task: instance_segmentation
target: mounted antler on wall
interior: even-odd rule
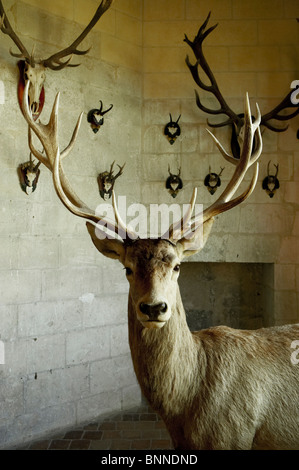
[[[41,163],[40,160],[36,165],[32,159],[32,155],[30,152],[30,160],[24,163],[19,165],[18,169],[18,173],[21,187],[24,192],[28,195],[32,194],[35,191],[40,174],[40,170],[39,167]]]
[[[198,108],[207,113],[213,115],[225,115],[229,118],[220,123],[212,123],[207,121],[209,126],[214,128],[232,125],[231,149],[235,158],[239,158],[243,139],[244,115],[235,113],[229,106],[223,96],[219,88],[216,80],[204,55],[202,48],[204,39],[216,28],[218,24],[206,29],[211,13],[210,11],[205,21],[199,29],[198,33],[194,41],[190,41],[186,34],[184,40],[192,49],[196,58],[196,63],[192,65],[187,55],[186,59],[186,63],[189,68],[193,78],[198,87],[205,91],[212,93],[220,105],[219,109],[211,109],[203,105],[197,91],[195,91],[196,95],[196,101]],[[291,100],[291,90],[284,99],[271,111],[261,117],[261,124],[270,130],[276,132],[282,132],[287,130],[288,126],[281,128],[277,127],[269,122],[273,119],[279,121],[286,121],[296,116],[299,112],[299,104],[294,104]],[[209,85],[203,82],[199,75],[199,65],[209,80]],[[278,114],[282,111],[289,108],[296,108],[284,115]],[[252,117],[253,122],[256,119]]]
[[[279,164],[273,164],[276,169],[275,175],[271,174],[270,173],[270,163],[271,161],[268,162],[267,171],[267,175],[264,179],[262,183],[262,187],[266,192],[269,196],[272,199],[277,189],[279,189],[280,185],[279,181],[277,177],[279,169]]]
[[[98,175],[98,180],[99,190],[101,197],[105,200],[111,198],[113,189],[114,189],[114,186],[116,179],[122,175],[125,164],[121,167],[120,165],[116,165],[120,168],[119,169],[118,173],[115,175],[113,175],[113,169],[115,162],[115,160],[111,165],[109,173],[108,171],[103,172]]]
[[[165,125],[164,130],[164,134],[167,138],[170,144],[173,145],[178,137],[180,136],[181,132],[181,131],[180,127],[178,123],[180,119],[181,115],[179,115],[178,119],[175,121],[173,121],[172,116],[170,113],[170,121]]]
[[[109,108],[107,110],[103,111],[103,103],[100,99],[100,109],[91,109],[88,113],[87,117],[87,121],[89,122],[94,133],[97,133],[104,122],[104,115],[110,111],[113,107],[112,103]]]
[[[18,88],[19,105],[21,106],[24,89],[26,82],[30,81],[29,96],[29,100],[30,106],[34,119],[37,119],[42,110],[44,102],[44,90],[43,86],[45,81],[47,67],[55,71],[60,70],[66,67],[77,67],[79,64],[70,64],[73,55],[84,55],[88,53],[90,49],[84,51],[78,50],[78,47],[98,21],[104,13],[108,10],[111,5],[113,0],[102,0],[102,1],[91,21],[84,30],[72,44],[64,49],[54,54],[46,59],[35,59],[33,50],[31,55],[13,29],[6,14],[1,0],[0,1],[0,28],[2,32],[10,37],[18,48],[21,53],[15,53],[10,50],[11,55],[20,59],[19,67],[20,71],[20,76]]]
[[[180,176],[181,172],[181,168],[178,169],[178,174],[172,174],[170,170],[170,165],[168,165],[168,168],[169,176],[166,181],[166,187],[168,191],[173,198],[175,198],[180,190],[183,188],[183,184],[182,180]]]

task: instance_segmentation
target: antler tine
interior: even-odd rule
[[[71,201],[66,193],[61,180],[61,173],[60,154],[58,149],[54,162],[53,171],[53,180],[54,186],[58,196],[61,201],[69,211],[78,216],[90,220],[96,224],[103,219],[101,217],[96,215],[95,212],[85,206],[86,207],[80,207]],[[111,223],[107,220],[106,224],[108,229],[115,231],[115,224]]]
[[[126,163],[126,162],[122,165],[124,166],[120,166],[118,163],[117,166],[119,167],[119,171],[118,172],[113,178],[113,180],[115,180],[120,176],[122,175],[124,167],[125,167]]]
[[[14,53],[10,50],[11,55],[17,57],[26,59],[30,64],[31,58],[31,57],[28,51],[22,42],[13,29],[8,19],[6,14],[1,0],[0,1],[0,15],[1,19],[0,24],[0,28],[3,33],[6,34],[11,38],[18,48],[22,54],[18,54]]]
[[[30,149],[38,160],[45,164],[48,169],[53,172],[54,164],[57,152],[60,154],[58,139],[58,110],[60,93],[56,95],[49,122],[47,125],[34,121],[32,116],[28,101],[28,92],[30,83],[28,81],[25,86],[22,104],[22,111],[29,128],[29,145]],[[60,176],[63,188],[69,199],[79,208],[90,211],[82,201],[81,201],[73,190],[65,174],[61,165],[60,166]],[[79,129],[82,117],[82,113],[78,120],[70,142],[66,149],[61,153],[64,158],[74,146]],[[33,144],[31,131],[33,131],[40,141],[46,153],[46,157],[37,150]]]
[[[256,133],[256,149],[251,155],[249,163],[249,166],[256,162],[260,155],[262,148],[262,140],[260,127],[261,121],[261,113],[258,105],[256,102],[257,117],[253,123],[251,121],[252,134]],[[213,139],[217,147],[226,160],[235,165],[238,165],[239,160],[227,152],[223,146],[210,130],[206,128],[206,130],[210,135]],[[245,120],[248,115],[250,116],[250,110],[248,94],[246,94],[246,98],[245,105],[248,108],[245,112]]]
[[[296,116],[299,112],[299,108],[298,104],[293,104],[291,101],[291,97],[292,91],[287,94],[287,95],[273,110],[263,116],[261,122],[262,125],[275,132],[282,132],[288,129],[288,125],[282,128],[278,128],[268,122],[270,120],[286,121]],[[278,113],[288,108],[296,108],[295,110],[284,115],[279,115]]]
[[[195,204],[197,195],[197,188],[194,188],[193,191],[191,199],[186,212],[181,219],[172,225],[167,232],[165,232],[161,238],[166,238],[171,241],[174,241],[182,238],[182,234],[188,229]]]
[[[256,184],[258,173],[258,165],[257,160],[261,154],[262,150],[262,140],[260,134],[259,136],[256,150],[253,157],[252,154],[252,149],[254,136],[259,127],[260,118],[258,117],[255,123],[252,123],[248,94],[246,94],[245,105],[245,125],[244,139],[239,162],[238,162],[231,180],[215,203],[208,208],[204,210],[203,216],[205,221],[220,213],[230,209],[241,203],[244,200],[251,194]],[[232,198],[243,180],[247,170],[253,163],[255,164],[254,175],[248,188],[239,196],[232,200]]]
[[[73,147],[78,133],[82,118],[83,113],[80,114],[70,142],[70,143],[60,155],[58,140],[58,116],[59,92],[57,95],[52,110],[50,119],[47,125],[34,121],[28,104],[28,94],[29,82],[25,87],[23,102],[23,114],[29,126],[29,129],[33,131],[39,139],[43,146],[47,156],[46,158],[35,148],[32,142],[32,136],[30,130],[29,132],[31,145],[34,155],[52,171],[54,184],[58,196],[62,202],[71,212],[80,217],[85,218],[95,224],[104,221],[107,228],[115,234],[119,234],[123,239],[128,235],[132,239],[138,236],[127,229],[125,225],[121,220],[114,200],[113,207],[117,223],[116,224],[108,219],[98,215],[91,209],[82,202],[72,188],[64,172],[60,161],[62,156],[69,154]]]
[[[83,55],[87,54],[90,50],[81,51],[77,49],[79,45],[85,38],[92,29],[96,24],[103,14],[109,9],[111,5],[113,0],[103,0],[99,6],[90,22],[83,31],[78,37],[71,45],[57,53],[42,61],[43,65],[53,70],[60,70],[66,67],[74,67],[80,64],[70,64],[72,57],[63,63],[61,59],[62,59],[71,55]]]

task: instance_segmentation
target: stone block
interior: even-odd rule
[[[294,38],[296,35],[297,27],[296,22],[289,19],[278,19],[280,17],[271,20],[265,19],[260,19],[258,23],[258,37],[259,43],[265,45],[269,44],[272,46],[278,45],[280,46],[294,43]],[[275,31],[275,34],[272,33]]]
[[[295,264],[299,263],[299,250],[298,241],[297,237],[288,236],[283,238],[282,239],[280,249],[278,253],[278,262],[282,264]]]
[[[102,291],[102,273],[101,268],[86,265],[81,267],[63,268],[58,270],[52,269],[43,271],[42,278],[42,301],[52,301],[57,299],[77,299],[85,293],[89,292],[98,293]]]
[[[83,311],[82,318],[83,326],[86,328],[109,325],[116,325],[125,323],[127,320],[127,314],[128,294],[114,294],[107,292],[106,294],[99,297],[94,297],[91,302],[84,302],[82,306]]]
[[[111,356],[114,357],[123,356],[127,354],[129,354],[130,350],[129,348],[128,333],[128,326],[127,321],[126,323],[111,327]]]
[[[287,290],[289,291],[296,290],[296,277],[295,273],[296,269],[296,266],[291,264],[287,265],[280,264],[276,264],[275,266],[274,279],[274,283],[275,281],[274,287],[276,290],[281,291]]]
[[[45,335],[53,335],[78,329],[82,327],[82,307],[79,300],[68,300],[54,299],[53,301],[22,304],[18,305],[18,337],[35,337]]]
[[[81,364],[75,366],[62,369],[58,369],[40,373],[29,377],[26,383],[25,390],[25,403],[26,413],[36,412],[36,406],[41,410],[53,406],[57,406],[65,403],[66,405],[88,395],[89,384],[88,375],[88,364]]]
[[[23,303],[40,300],[41,296],[41,287],[40,270],[4,270],[0,272],[0,296],[2,304],[10,304]]]
[[[117,391],[120,387],[122,389],[131,385],[136,381],[135,374],[134,372],[130,355],[125,354],[120,357],[116,357],[111,359],[107,359],[100,362],[94,362],[91,366],[91,393],[95,394],[112,391],[111,392]]]
[[[143,16],[145,22],[150,21],[161,21],[169,20],[170,17],[173,20],[183,20],[185,14],[184,7],[184,3],[179,0],[145,0],[144,5],[144,18]]]
[[[212,0],[207,4],[199,2],[192,0],[186,0],[186,18],[190,20],[199,19],[197,20],[201,21],[208,15],[209,11],[212,11],[212,17],[211,22],[216,21],[219,19],[227,19],[232,17],[231,0]]]
[[[142,7],[142,3],[138,0],[118,0],[116,4],[115,3],[115,8],[119,11],[121,11],[126,14],[137,18],[142,19],[142,13],[143,15]]]
[[[101,43],[101,54],[102,60],[125,67],[132,69],[136,71],[141,71],[142,59],[141,46],[140,46],[126,42],[125,44],[121,39],[103,33]]]
[[[280,70],[280,65],[277,59],[279,55],[280,51],[278,46],[259,46],[240,46],[242,47],[236,46],[230,49],[230,69],[233,71],[246,72],[244,71],[255,72],[267,72],[271,71],[275,72]]]
[[[115,24],[116,36],[123,41],[140,46],[142,46],[142,25],[139,19],[135,17],[124,14],[120,12],[116,12],[116,22]]]
[[[85,422],[88,420],[95,420],[97,417],[120,410],[121,406],[121,390],[120,389],[113,391],[105,392],[93,395],[86,398],[81,398],[77,406],[77,410],[78,422]]]
[[[38,374],[43,371],[48,370],[63,368],[65,364],[65,334],[57,334],[55,335],[34,337],[27,339],[26,343],[27,371],[28,374]]]
[[[283,4],[278,0],[273,1],[269,0],[265,0],[262,2],[255,0],[249,3],[244,2],[236,0],[234,0],[232,5],[233,9],[233,17],[239,19],[244,18],[248,19],[267,18],[279,18],[283,16]]]
[[[8,422],[24,412],[23,403],[23,382],[15,377],[10,377],[5,380],[2,379],[0,373],[0,417],[2,422]],[[1,430],[0,433],[1,436]]]
[[[26,0],[26,4],[30,4],[37,12],[40,8],[48,13],[53,14],[58,16],[62,16],[69,19],[73,18],[73,0],[67,0],[62,3],[58,0],[46,0],[41,3],[37,0]],[[85,9],[87,9],[87,5]]]
[[[79,331],[69,332],[66,337],[66,362],[68,365],[75,364],[85,364],[94,361],[110,357],[111,353],[110,327],[96,327],[90,328]]]

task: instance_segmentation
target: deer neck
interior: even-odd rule
[[[134,369],[143,394],[155,410],[159,412],[161,416],[179,413],[183,404],[187,407],[193,395],[192,385],[197,382],[194,377],[198,376],[199,381],[204,373],[198,361],[200,343],[190,331],[186,321],[186,317],[178,287],[177,286],[176,299],[176,306],[171,317],[162,329],[150,329],[144,328],[137,319],[135,310],[129,293],[128,317],[129,325],[129,340]]]

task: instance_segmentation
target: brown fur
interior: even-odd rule
[[[129,277],[130,287],[128,307],[129,341],[135,371],[143,393],[153,408],[160,414],[168,429],[176,449],[299,449],[299,409],[299,365],[291,364],[291,342],[299,338],[299,325],[293,325],[255,330],[237,330],[224,326],[215,327],[193,333],[188,328],[177,282],[171,273],[174,264],[185,256],[181,246],[175,247],[163,240],[140,240],[126,247],[120,246],[116,257],[134,272]],[[151,295],[157,300],[159,294],[171,305],[171,316],[161,329],[146,328],[138,319],[138,300]],[[94,241],[99,249],[99,242]]]

